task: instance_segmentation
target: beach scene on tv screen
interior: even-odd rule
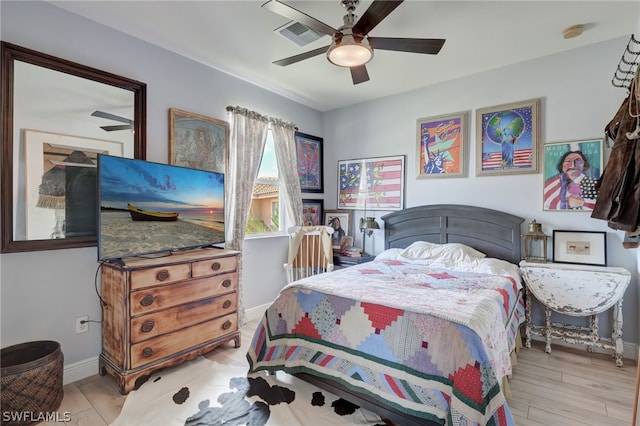
[[[224,174],[125,158],[102,155],[99,160],[99,198],[100,206],[98,256],[100,260],[111,259],[189,248],[200,247],[224,242]]]

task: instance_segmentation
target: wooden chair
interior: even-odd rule
[[[326,272],[334,271],[331,235],[334,231],[333,227],[325,226],[295,226],[288,229],[290,240],[288,260],[284,265],[288,283],[310,276]]]

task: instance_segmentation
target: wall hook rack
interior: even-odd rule
[[[638,70],[638,65],[640,61],[640,40],[638,39],[632,34],[615,71],[612,80],[612,86],[624,88],[630,91],[631,84]]]

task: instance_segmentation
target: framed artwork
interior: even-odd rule
[[[306,226],[317,226],[323,224],[323,200],[311,199],[302,199],[303,207],[303,224]]]
[[[338,208],[356,210],[403,210],[404,203],[405,156],[397,156],[370,158],[338,161]]]
[[[226,173],[229,127],[227,122],[213,118],[176,109],[170,107],[169,112],[170,139],[169,148],[169,164],[222,173]]]
[[[575,231],[553,230],[553,261],[559,263],[569,263],[602,266],[606,266],[607,261],[606,252],[606,232],[586,231]]]
[[[595,205],[597,194],[596,184],[601,175],[604,163],[603,156],[603,138],[590,139],[552,143],[548,143],[543,146],[544,159],[543,164],[543,209],[551,211],[592,211]]]
[[[323,224],[334,228],[334,232],[332,235],[332,244],[334,247],[339,247],[343,237],[353,235],[351,234],[352,210],[325,210]]]
[[[539,108],[539,99],[525,101],[480,109],[476,110],[476,176],[489,175],[536,173],[538,169],[539,123],[538,113]]]
[[[77,236],[97,236],[97,201],[96,197],[97,175],[97,158],[99,154],[107,154],[124,157],[125,147],[123,142],[94,139],[62,134],[43,132],[35,130],[24,130],[25,156],[26,239],[53,239]]]
[[[461,112],[453,114],[417,119],[417,157],[418,178],[455,177],[465,177],[466,127],[466,112]]]
[[[297,171],[299,178],[302,192],[313,193],[323,193],[323,139],[318,137],[305,134],[299,132],[295,132],[295,147],[297,163]]]

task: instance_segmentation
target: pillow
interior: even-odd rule
[[[485,254],[463,244],[457,243],[437,244],[423,241],[419,241],[413,243],[400,254],[407,259],[417,260],[420,259],[437,261],[446,264],[450,264],[454,265],[462,263],[466,263],[486,256]]]
[[[421,259],[430,258],[432,255],[432,251],[440,245],[432,243],[423,241],[416,241],[409,246],[401,252],[402,256],[409,259]]]
[[[375,257],[375,260],[386,261],[396,261],[394,260],[400,261],[404,260],[402,257],[402,253],[403,249],[395,248],[390,248],[392,249],[387,249],[380,253]]]
[[[475,258],[482,258],[486,257],[486,254],[477,250],[473,249],[473,248],[460,243],[448,243],[443,246],[451,248],[451,250],[460,250],[469,256]]]

